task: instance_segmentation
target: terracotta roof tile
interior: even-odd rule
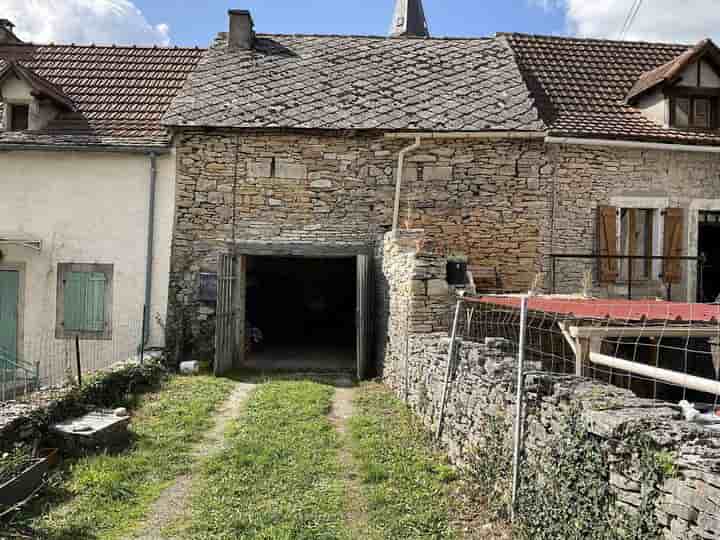
[[[642,77],[651,78],[675,65],[678,59],[692,53],[693,48],[686,45],[540,36],[520,34],[504,34],[515,53],[521,72],[534,95],[543,119],[550,127],[550,135],[583,138],[602,138],[690,144],[720,144],[720,133],[667,128],[647,118],[637,109],[625,103],[628,93]]]
[[[179,48],[53,45],[21,45],[0,45],[0,72],[12,60],[60,90],[76,106],[76,112],[64,112],[41,132],[0,132],[0,143],[111,145],[168,145],[169,134],[159,121],[172,100],[198,62],[204,51],[200,49]]]

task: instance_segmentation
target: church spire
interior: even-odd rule
[[[394,37],[428,37],[430,36],[427,22],[422,4],[422,0],[396,0],[395,10],[390,35]]]

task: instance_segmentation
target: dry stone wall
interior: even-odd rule
[[[630,391],[584,379],[549,376],[529,378],[526,393],[527,400],[532,404],[526,427],[526,447],[529,460],[547,443],[554,430],[573,407],[580,407],[584,424],[608,452],[610,485],[619,505],[631,514],[640,512],[643,486],[637,468],[621,466],[627,459],[623,441],[631,441],[633,435],[641,433],[670,455],[676,474],[659,485],[654,511],[665,539],[720,539],[720,442],[716,433],[684,421],[676,410],[653,401],[638,398]],[[505,340],[489,338],[482,343],[458,341],[458,352],[449,388],[443,432],[443,439],[453,459],[464,464],[485,432],[483,424],[489,415],[499,415],[513,421],[515,406],[516,354]],[[431,427],[439,420],[440,403],[448,358],[449,339],[446,333],[409,336],[409,355],[402,368],[407,370],[406,376],[397,373],[398,369],[388,369],[395,376],[386,380]]]
[[[525,427],[527,453],[531,458],[547,445],[560,424],[574,408],[580,408],[582,421],[592,435],[600,441],[609,459],[608,482],[620,509],[639,516],[645,491],[638,468],[632,459],[628,467],[628,452],[632,455],[636,435],[640,434],[670,456],[675,474],[654,487],[657,493],[653,512],[665,538],[679,540],[720,538],[720,439],[716,433],[683,421],[675,408],[650,400],[639,398],[631,391],[602,383],[567,375],[548,374],[528,376],[526,392],[530,413]],[[434,323],[433,313],[448,313],[455,301],[446,295],[435,296],[428,294],[430,283],[444,275],[443,265],[418,250],[425,246],[420,231],[397,238],[387,235],[384,239],[380,270],[381,279],[387,284],[382,314],[387,326],[387,338],[381,337],[379,345],[383,360],[382,379],[432,427],[437,425],[448,362],[449,344],[447,318],[441,323]],[[460,464],[467,463],[469,455],[487,432],[484,425],[489,415],[501,415],[512,423],[516,404],[516,346],[504,339],[489,337],[481,342],[459,340],[451,374],[442,433],[444,443],[453,459]],[[531,371],[542,371],[542,363],[530,357],[525,368]]]

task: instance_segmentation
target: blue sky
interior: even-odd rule
[[[388,34],[395,0],[0,0],[0,18],[8,18],[17,25],[16,31],[22,39],[39,43],[64,43],[192,45],[207,46],[218,32],[227,29],[227,9],[244,8],[252,11],[259,33],[286,33]],[[433,36],[486,36],[503,31],[616,38],[635,0],[423,0]],[[642,5],[627,35],[628,39],[672,42],[695,43],[710,36],[720,43],[720,0],[640,0]]]
[[[226,12],[229,7],[241,7],[252,11],[258,32],[273,33],[328,33],[385,35],[390,25],[394,0],[244,0],[240,2],[209,0],[188,2],[164,0],[137,0],[136,4],[151,23],[164,22],[170,26],[172,41],[179,44],[206,45],[218,31],[226,28]],[[469,36],[490,35],[499,31],[517,31],[541,33],[562,33],[566,30],[563,14],[560,10],[546,10],[539,4],[531,4],[525,0],[425,0],[424,4],[432,34],[436,36]]]

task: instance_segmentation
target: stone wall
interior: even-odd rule
[[[529,458],[546,444],[553,430],[573,406],[580,407],[584,424],[610,454],[609,463],[618,464],[625,458],[611,454],[638,431],[648,436],[656,445],[672,454],[678,474],[660,486],[655,512],[666,539],[720,538],[720,445],[716,434],[696,425],[685,422],[674,409],[653,401],[638,398],[630,391],[584,379],[548,375],[543,377],[530,377],[526,389],[527,399],[532,405],[526,426],[526,447]],[[508,419],[514,419],[515,403],[516,355],[506,340],[489,338],[483,343],[458,341],[458,353],[449,387],[443,433],[443,440],[452,458],[459,463],[465,463],[484,432],[482,423],[491,415],[499,414]],[[410,335],[409,354],[402,365],[388,368],[392,374],[386,381],[424,420],[428,426],[436,426],[439,418],[440,403],[448,358],[449,339],[446,333]],[[638,513],[642,486],[636,469],[611,465],[610,484],[620,506],[627,511]],[[397,372],[407,369],[406,376]],[[528,369],[540,367],[529,364]]]
[[[684,255],[696,255],[697,246],[691,245],[698,232],[692,229],[694,217],[689,210],[700,201],[720,199],[720,154],[630,149],[590,146],[563,145],[551,148],[550,160],[554,167],[553,190],[555,202],[552,220],[551,251],[558,253],[591,253],[597,251],[597,207],[601,205],[613,205],[614,199],[628,197],[643,197],[662,201],[662,205],[686,209]],[[579,292],[584,269],[596,269],[597,264],[590,261],[558,262],[558,278],[559,292]],[[674,287],[674,299],[685,301],[688,295],[686,279],[682,285]],[[685,278],[695,270],[693,264],[685,268]],[[648,293],[660,294],[664,292],[661,285]],[[609,291],[597,290],[597,294],[605,294]]]
[[[398,151],[409,144],[408,140],[388,140],[381,134],[322,132],[188,132],[178,134],[177,161],[176,222],[173,249],[173,283],[184,301],[192,301],[199,271],[215,271],[217,254],[233,236],[245,241],[324,243],[364,242],[370,245],[391,226]],[[463,252],[470,256],[470,266],[498,268],[506,288],[526,289],[536,272],[542,270],[541,246],[549,240],[540,233],[548,230],[550,170],[540,142],[469,139],[423,141],[421,148],[408,156],[400,215],[402,229],[422,228],[438,253]]]
[[[401,387],[404,383],[401,379],[409,352],[409,338],[412,334],[442,331],[447,328],[447,317],[452,305],[452,299],[445,277],[445,258],[422,250],[428,246],[423,230],[403,231],[396,237],[389,232],[379,241],[376,256],[377,293],[375,315],[378,324],[376,345],[378,358],[385,359],[379,366],[385,380],[393,380],[396,387]]]
[[[628,452],[621,444],[641,432],[657,446],[671,453],[678,474],[660,485],[655,512],[667,539],[720,538],[720,440],[715,433],[681,419],[679,413],[669,405],[638,397],[631,391],[603,383],[567,375],[550,374],[527,377],[526,395],[531,411],[525,428],[528,456],[543,448],[560,422],[574,406],[581,408],[583,424],[603,443],[613,467],[608,472],[611,488],[623,509],[636,514],[640,505],[642,487],[637,469],[621,467],[621,452]],[[436,297],[426,294],[434,281],[444,275],[444,268],[430,259],[418,265],[427,255],[420,254],[425,245],[420,231],[395,239],[385,236],[380,276],[388,284],[384,315],[387,328],[387,341],[382,340],[383,380],[431,427],[437,427],[449,352],[447,315],[443,324],[421,324],[424,316],[428,322],[441,310],[448,314],[454,301],[443,294]],[[459,340],[449,386],[442,433],[443,441],[454,461],[463,465],[485,432],[483,424],[490,415],[500,414],[510,421],[515,417],[516,345],[504,339],[490,337],[481,342]],[[526,369],[542,371],[543,363],[531,355],[527,360]]]

